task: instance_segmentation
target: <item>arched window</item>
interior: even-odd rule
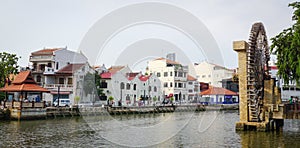
[[[126,89],[129,90],[130,90],[130,83],[127,83],[126,85]]]
[[[133,85],[133,90],[136,90],[136,84]]]
[[[157,92],[157,88],[158,87],[154,86],[154,92]]]
[[[120,84],[120,89],[124,89],[125,87],[125,85],[122,81]]]

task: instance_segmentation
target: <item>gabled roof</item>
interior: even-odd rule
[[[126,76],[128,80],[132,80],[139,74],[141,73],[135,72],[136,73],[130,72],[132,73],[126,73]]]
[[[44,49],[36,51],[31,53],[31,55],[53,55],[53,52],[57,50],[64,49],[62,48],[47,48],[49,49]]]
[[[108,72],[103,72],[105,73],[100,74],[100,77],[104,79],[111,79],[112,75],[113,75],[117,72],[123,69],[124,68],[126,67],[124,66],[111,66],[108,70]]]
[[[113,74],[119,71],[124,68],[126,67],[124,66],[111,66],[108,70],[109,72]]]
[[[142,81],[147,81],[149,79],[151,75],[142,75],[138,78]]]
[[[210,88],[200,93],[202,95],[238,95],[237,93],[221,87],[211,87],[213,86],[209,87]]]
[[[112,75],[110,72],[103,72],[105,73],[101,73],[100,76],[102,79],[111,79]]]
[[[192,75],[187,75],[187,80],[190,81],[196,81],[197,79],[191,76]]]
[[[86,64],[69,64],[67,65],[66,66],[62,68],[58,71],[55,73],[66,74],[72,74]]]
[[[32,79],[31,72],[29,71],[23,71],[21,72],[16,76],[12,82],[12,84],[16,84],[27,83],[31,83],[36,84],[36,83],[33,78]]]
[[[178,65],[180,65],[180,63],[179,63],[175,61],[174,61],[164,58],[160,57],[162,58],[158,58],[154,60],[165,60],[167,64]]]
[[[50,91],[42,87],[38,86],[31,76],[31,72],[29,71],[22,71],[16,76],[11,85],[6,86],[2,88],[0,88],[0,91],[5,92],[50,92]]]

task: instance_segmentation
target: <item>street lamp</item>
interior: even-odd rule
[[[60,85],[58,85],[58,91],[57,96],[58,94],[57,101],[58,101],[57,105],[59,108],[59,104],[60,94]]]

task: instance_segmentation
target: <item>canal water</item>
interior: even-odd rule
[[[281,132],[235,132],[235,122],[239,121],[238,111],[206,111],[194,113],[192,112],[186,112],[153,114],[127,115],[117,116],[91,116],[60,118],[49,119],[45,120],[25,121],[0,121],[0,147],[300,147],[300,120],[285,120],[285,126]]]

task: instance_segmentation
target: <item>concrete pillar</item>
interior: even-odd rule
[[[248,43],[245,41],[234,41],[233,44],[233,48],[238,54],[238,63],[239,69],[238,67],[239,83],[239,108],[240,118],[240,122],[248,122],[248,116],[247,97],[247,56],[246,49],[250,48],[249,47]]]

